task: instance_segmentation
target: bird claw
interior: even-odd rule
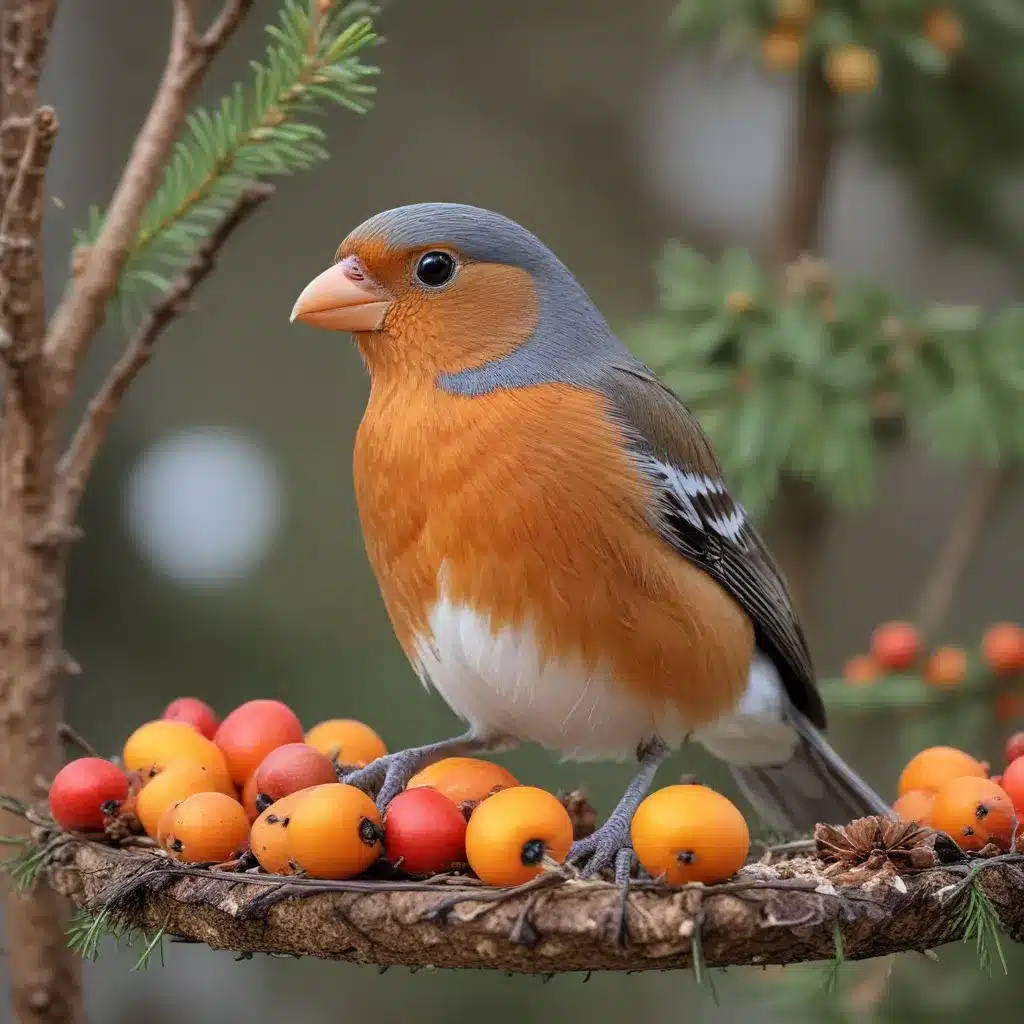
[[[355,786],[370,795],[376,794],[375,801],[379,812],[383,814],[391,800],[403,790],[409,779],[413,777],[419,769],[422,758],[421,750],[411,749],[384,755],[364,767],[349,773],[339,780],[345,784]]]
[[[634,857],[629,828],[629,821],[620,819],[613,815],[606,823],[590,835],[573,843],[566,858],[567,862],[578,870],[582,878],[590,878],[609,868],[614,868],[616,884],[625,886],[629,883]]]

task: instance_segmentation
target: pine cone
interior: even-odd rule
[[[873,816],[856,820],[843,827],[818,824],[814,836],[818,855],[829,867],[825,873],[831,877],[844,876],[843,881],[861,881],[873,875],[884,873],[888,875],[918,871],[935,866],[939,861],[935,846],[938,833],[931,829],[881,816]]]

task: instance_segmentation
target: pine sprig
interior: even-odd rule
[[[0,867],[8,876],[14,889],[20,894],[29,892],[46,865],[48,852],[46,848],[35,844],[28,840],[20,841],[15,837],[3,839],[4,845],[20,846],[19,852],[0,862]]]
[[[977,870],[970,878],[963,907],[957,921],[957,928],[962,927],[964,931],[963,941],[967,943],[974,942],[980,966],[985,973],[991,976],[994,961],[997,957],[1004,974],[1008,974],[1008,968],[1001,942],[1001,923],[997,912],[980,885]]]
[[[371,18],[376,8],[364,2],[348,3],[333,11],[329,0],[285,0],[277,23],[266,28],[270,40],[263,62],[252,61],[253,78],[249,87],[239,83],[213,108],[198,108],[188,118],[185,134],[178,142],[159,189],[144,213],[138,236],[120,283],[122,298],[145,284],[164,292],[171,284],[164,272],[184,266],[210,230],[254,180],[306,170],[327,157],[324,131],[308,119],[330,102],[361,114],[369,109],[375,88],[368,80],[378,69],[363,63],[358,55],[377,42]],[[78,242],[88,246],[102,225],[102,213],[94,208]]]
[[[86,960],[95,961],[99,954],[99,943],[104,935],[111,934],[117,937],[116,929],[112,923],[110,911],[105,908],[96,913],[80,909],[74,916],[67,929],[68,940],[67,947],[77,952]]]
[[[146,944],[136,962],[131,969],[135,971],[147,970],[154,951],[158,951],[159,953],[161,967],[165,966],[163,943],[162,941],[165,933],[165,928],[161,927],[153,936],[148,938]]]
[[[825,967],[823,982],[823,987],[826,994],[833,995],[838,989],[840,973],[845,961],[845,953],[841,930],[838,923],[834,927],[833,934],[835,953],[835,958]]]

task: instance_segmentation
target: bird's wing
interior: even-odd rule
[[[710,574],[745,610],[753,621],[759,647],[773,659],[783,678],[791,701],[814,725],[825,727],[825,710],[816,685],[809,651],[783,576],[741,506],[730,495],[722,479],[720,465],[709,440],[691,413],[642,363],[610,366],[603,374],[600,385],[618,419],[626,429],[637,464],[657,488],[659,507],[653,511],[653,524],[681,554]]]

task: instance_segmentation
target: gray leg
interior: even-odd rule
[[[617,883],[624,884],[628,881],[633,855],[630,834],[630,824],[636,809],[648,793],[658,768],[668,755],[668,749],[659,739],[638,750],[639,769],[612,813],[603,825],[592,834],[574,843],[566,860],[580,869],[582,877],[591,877],[606,868],[614,866]]]
[[[370,793],[376,792],[376,802],[381,813],[416,773],[433,763],[448,757],[466,756],[512,747],[513,743],[504,737],[469,732],[461,736],[419,747],[398,751],[385,755],[366,766],[343,777],[341,781]]]

